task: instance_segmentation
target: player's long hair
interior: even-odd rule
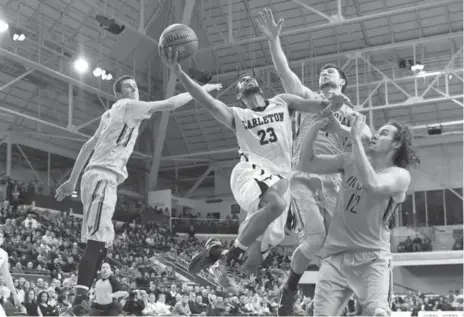
[[[407,125],[397,121],[393,120],[387,123],[395,127],[396,127],[398,131],[394,137],[394,141],[401,144],[397,150],[394,156],[394,165],[404,168],[409,168],[413,166],[420,164],[420,160],[418,151],[414,148],[412,144],[413,136],[411,131]]]

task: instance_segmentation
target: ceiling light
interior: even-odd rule
[[[100,77],[104,71],[100,68],[98,67],[93,70],[93,75],[96,77]]]
[[[80,73],[84,73],[88,70],[89,66],[88,62],[83,58],[78,58],[78,59],[74,61],[73,65],[75,70]]]
[[[424,69],[424,65],[420,63],[415,63],[417,64],[411,65],[411,70],[414,71],[422,71]]]
[[[2,33],[6,31],[7,29],[8,31],[9,25],[4,21],[0,20],[0,32]]]

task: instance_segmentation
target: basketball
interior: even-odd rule
[[[178,51],[178,61],[180,62],[190,58],[197,52],[198,48],[198,41],[196,33],[188,26],[181,24],[173,24],[166,28],[162,33],[158,44],[166,48],[170,47]]]

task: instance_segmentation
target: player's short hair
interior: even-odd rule
[[[394,137],[394,142],[400,142],[400,146],[394,156],[394,165],[404,168],[408,168],[415,165],[420,164],[420,160],[418,152],[412,145],[413,135],[409,127],[405,124],[395,120],[391,120],[386,124],[396,127],[398,131],[397,132]]]
[[[337,66],[333,64],[327,64],[323,66],[320,71],[322,72],[324,70],[329,68],[333,68],[337,70],[340,76],[340,78],[344,79],[345,83],[345,86],[344,84],[341,90],[343,94],[346,90],[347,84],[348,86],[348,81],[346,75],[342,69]]]
[[[254,78],[255,78],[254,74],[250,72],[246,72],[248,73],[244,73],[239,76],[237,81],[235,89],[237,95],[240,92],[238,86],[238,84],[243,77],[249,77],[247,76]]]
[[[113,92],[115,97],[117,98],[117,93],[121,93],[122,83],[124,80],[131,79],[135,81],[135,80],[132,76],[128,75],[123,75],[116,80],[113,85]]]

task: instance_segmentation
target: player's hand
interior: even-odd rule
[[[280,34],[284,20],[285,19],[280,19],[276,24],[272,11],[269,9],[264,9],[264,12],[260,12],[258,17],[256,20],[258,26],[263,33],[268,39],[269,40],[274,40],[278,38]]]
[[[332,115],[332,117],[329,123],[325,128],[324,131],[330,133],[338,134],[342,131],[342,127],[341,123],[338,119],[333,116],[333,112]]]
[[[331,108],[334,112],[339,110],[344,104],[352,108],[354,108],[353,104],[352,104],[350,99],[345,95],[342,93],[330,93],[328,97],[328,99],[331,103],[332,104]]]
[[[218,83],[219,84],[207,84],[203,85],[203,87],[207,92],[211,92],[216,90],[218,91],[222,89],[222,84]]]
[[[66,197],[70,195],[74,192],[75,188],[75,183],[70,180],[69,180],[65,182],[60,186],[58,188],[56,191],[55,198],[57,201],[61,201]]]
[[[351,137],[354,139],[361,139],[363,132],[365,124],[366,117],[363,115],[359,113],[353,113],[353,115],[355,118],[353,125],[351,128]]]
[[[177,50],[174,50],[170,47],[165,48],[164,46],[160,45],[158,47],[158,51],[161,58],[164,64],[174,72],[177,73],[181,71],[181,67],[179,63],[178,62],[178,54]]]

